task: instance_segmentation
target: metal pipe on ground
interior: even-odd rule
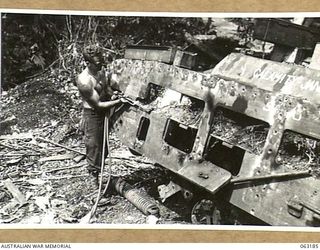
[[[143,194],[129,184],[123,180],[119,178],[115,182],[114,186],[116,191],[123,196],[135,206],[142,212],[146,215],[158,215],[159,213],[159,209],[158,207],[152,199],[152,198],[148,196],[145,194]]]

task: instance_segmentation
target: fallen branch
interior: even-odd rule
[[[82,174],[84,175],[79,175],[65,176],[59,177],[47,178],[43,178],[43,180],[57,180],[66,179],[77,178],[86,177],[90,175],[88,174]]]
[[[30,176],[41,175],[45,173],[51,173],[57,171],[65,170],[69,169],[78,168],[82,167],[86,165],[86,163],[82,163],[77,165],[66,167],[57,168],[49,170],[45,170],[40,172],[35,172],[31,174],[22,174],[22,173],[19,175],[24,176]]]
[[[19,203],[21,205],[22,205],[28,202],[27,201],[25,197],[13,183],[10,179],[8,179],[4,181],[4,185],[6,188],[13,196]]]
[[[0,219],[0,224],[10,223],[14,221],[15,220],[19,219],[20,218],[16,216],[12,216],[14,217],[11,217],[7,219]]]
[[[21,157],[17,158],[12,158],[14,159],[11,158],[10,160],[6,161],[6,165],[8,166],[12,165],[16,165],[16,164],[20,163],[23,158],[24,157]]]
[[[63,148],[68,150],[79,154],[86,155],[85,153],[79,151],[66,146],[60,144],[46,139],[41,137],[37,137],[36,139],[46,142],[59,147]]]
[[[33,137],[34,136],[30,133],[22,133],[18,134],[4,135],[2,135],[0,136],[0,140],[5,140],[20,139],[32,139]]]
[[[5,154],[1,154],[0,157],[16,157],[31,156],[40,156],[40,154],[38,153],[18,153],[14,154],[9,153]]]
[[[78,163],[85,159],[87,157],[84,155],[78,155],[74,157],[73,156],[73,161],[77,163]]]
[[[116,54],[121,54],[119,53],[114,50],[102,47],[101,45],[100,48],[106,51]]]
[[[133,158],[119,157],[112,157],[113,160],[122,160],[129,161],[133,161],[138,163],[147,164],[153,165],[154,164],[153,162],[149,162]]]
[[[18,145],[10,146],[6,144],[0,143],[1,146],[14,150],[23,150],[27,149],[32,150],[36,152],[40,153],[42,152],[38,150],[24,145],[22,146]]]
[[[138,45],[144,41],[144,39],[139,40],[137,43],[136,43],[133,45]]]
[[[7,189],[3,188],[0,188],[0,191],[5,193],[9,198],[10,196],[10,199],[14,197],[12,195]]]
[[[28,149],[39,153],[43,153],[41,151],[32,147],[31,147],[24,145],[20,146],[19,144],[20,149]]]
[[[86,156],[86,154],[82,152],[71,148],[60,144],[47,139],[40,137],[35,138],[37,139],[51,144],[68,150],[82,155]],[[151,162],[147,162],[142,160],[130,158],[120,157],[112,157],[112,159],[119,160],[134,161],[138,163],[147,164],[154,164]]]
[[[74,156],[70,154],[65,154],[61,155],[57,155],[55,156],[44,157],[39,159],[38,162],[56,161],[60,161],[65,160],[72,159]]]
[[[86,165],[84,162],[83,164],[79,164],[74,166],[65,167],[57,168],[50,170],[44,171],[44,173],[51,173],[57,171],[65,170],[69,169],[78,168],[82,167]]]
[[[1,146],[14,150],[19,150],[11,146],[1,143],[0,142],[0,146]]]

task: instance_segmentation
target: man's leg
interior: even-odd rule
[[[102,115],[96,114],[93,110],[89,110],[85,109],[84,111],[85,129],[85,142],[87,158],[88,166],[88,171],[97,179],[100,172],[101,166],[102,149],[103,137],[103,126],[104,118]]]

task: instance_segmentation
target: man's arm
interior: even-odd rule
[[[77,78],[76,80],[79,91],[82,96],[87,103],[92,107],[96,109],[105,110],[106,110],[118,104],[122,103],[122,101],[120,99],[111,101],[105,101],[103,102],[99,100],[100,97],[96,90],[93,87],[91,82],[89,81],[82,82]]]
[[[106,87],[112,90],[113,93],[113,90],[119,90],[119,75],[118,77],[117,73],[110,71],[105,71],[105,78],[104,78],[106,81]]]

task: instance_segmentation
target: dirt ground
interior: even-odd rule
[[[10,121],[2,124],[0,134],[0,223],[33,224],[45,224],[80,223],[82,218],[90,211],[95,202],[98,190],[93,178],[89,175],[86,169],[86,161],[75,162],[77,155],[74,151],[85,152],[80,128],[81,110],[81,101],[76,88],[71,81],[60,81],[48,74],[44,74],[2,94],[2,102],[1,121]],[[116,192],[107,191],[103,200],[103,204],[98,206],[96,213],[92,218],[91,223],[121,224],[190,224],[190,209],[183,200],[180,194],[173,195],[163,203],[159,197],[157,187],[161,184],[168,184],[172,177],[166,170],[154,165],[149,159],[132,155],[127,148],[120,143],[115,134],[111,131],[110,140],[112,163],[110,167],[106,166],[105,177],[111,170],[112,176],[120,177],[140,192],[149,196],[152,202],[158,206],[160,213],[155,217],[144,214],[125,198]],[[73,151],[54,145],[51,141],[72,149]]]

